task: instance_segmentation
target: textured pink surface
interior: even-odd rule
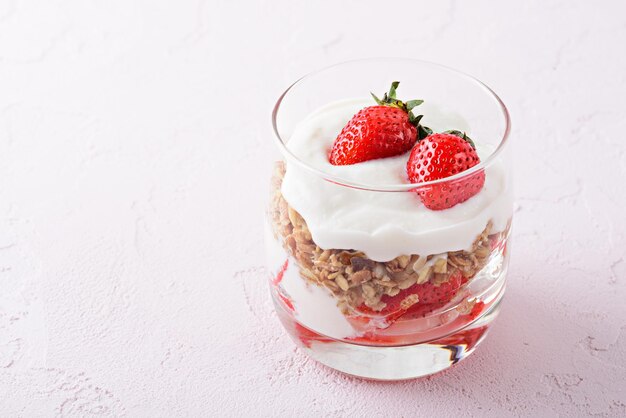
[[[8,0],[0,2],[0,416],[486,416],[626,416],[626,207],[625,74],[626,8],[621,2],[547,1],[515,2],[395,2],[395,13],[383,2],[344,3],[324,11],[312,2],[276,1],[240,2],[109,2]],[[509,288],[502,314],[488,339],[469,360],[442,374],[422,380],[391,384],[372,383],[342,376],[308,360],[292,346],[272,311],[260,267],[263,263],[261,211],[264,165],[270,152],[269,111],[279,91],[305,72],[345,59],[379,55],[419,57],[448,64],[479,77],[500,93],[513,115],[518,197]],[[373,31],[388,18],[397,30]]]

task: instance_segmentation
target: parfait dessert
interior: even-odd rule
[[[278,316],[296,343],[316,360],[345,373],[376,379],[391,380],[417,377],[441,371],[469,355],[483,338],[496,315],[504,290],[508,254],[507,245],[513,206],[510,171],[497,140],[481,142],[480,129],[474,132],[471,121],[458,112],[446,110],[446,103],[398,99],[399,82],[393,82],[387,94],[332,100],[292,122],[287,139],[279,138],[283,158],[274,163],[267,216],[266,241],[271,292]],[[506,138],[508,123],[499,142]]]

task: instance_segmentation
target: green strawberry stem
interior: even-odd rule
[[[419,123],[423,116],[424,115],[415,116],[412,111],[416,107],[422,104],[424,100],[411,100],[404,102],[396,98],[396,91],[399,85],[399,81],[394,81],[391,85],[389,92],[384,94],[382,100],[372,93],[370,93],[378,105],[394,107],[398,108],[408,113],[409,117],[409,122],[417,128],[418,136],[418,141],[433,133],[431,129],[422,125]]]
[[[409,122],[417,128],[418,140],[419,141],[434,133],[431,128],[419,124],[424,115],[414,115],[412,110],[423,103],[423,100],[411,100],[404,102],[396,98],[397,89],[400,83],[398,81],[394,81],[391,85],[389,92],[383,95],[382,100],[372,93],[370,93],[378,105],[394,107],[398,108],[408,113],[409,117]],[[457,136],[468,142],[474,149],[476,148],[472,139],[463,132],[456,130],[449,130],[442,133]]]
[[[473,149],[476,149],[475,145],[472,139],[463,132],[456,130],[448,130],[442,133],[447,134],[449,134],[454,135],[466,141],[471,145]]]

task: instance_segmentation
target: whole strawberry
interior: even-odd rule
[[[396,99],[396,92],[399,82],[393,82],[389,92],[384,95],[382,100],[372,94],[378,106],[366,107],[353,116],[337,137],[329,154],[329,162],[334,165],[349,165],[365,161],[399,155],[409,151],[413,147],[420,133],[422,137],[427,135],[427,131],[419,123],[421,116],[414,116],[411,111],[415,107],[421,104],[422,100],[415,100],[404,102]]]
[[[473,143],[469,137],[458,131],[449,131],[442,133],[432,134],[417,143],[411,152],[407,165],[407,172],[409,180],[413,183],[419,183],[442,179],[462,172],[474,166],[480,162]],[[430,186],[421,187],[416,190],[421,200],[426,207],[433,210],[443,210],[454,206],[467,200],[478,193],[483,187],[485,180],[485,172],[481,170],[467,177]]]

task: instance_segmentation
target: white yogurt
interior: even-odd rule
[[[358,335],[337,305],[337,300],[332,296],[328,290],[320,286],[310,284],[300,277],[297,264],[292,258],[281,282],[283,288],[289,296],[294,307],[295,311],[295,318],[304,326],[317,332],[330,337],[339,339],[352,337]]]
[[[306,221],[316,245],[324,249],[352,249],[362,251],[372,260],[383,262],[405,254],[427,255],[468,249],[491,219],[495,233],[504,230],[513,211],[513,201],[511,181],[502,161],[496,161],[485,170],[486,180],[482,190],[467,201],[445,210],[435,211],[425,208],[414,192],[376,192],[359,190],[334,184],[288,161],[281,191],[285,199]],[[371,101],[347,100],[333,103],[318,110],[298,124],[287,145],[290,151],[307,164],[333,176],[363,184],[384,185],[408,183],[405,168],[409,153],[397,157],[374,160],[347,166],[333,166],[328,160],[328,153],[337,135],[353,115],[361,108],[371,105]],[[436,131],[454,128],[469,131],[467,123],[457,116],[429,110],[428,125]],[[478,138],[477,150],[481,158],[486,158],[491,152],[481,147]]]
[[[337,305],[337,301],[328,290],[320,286],[309,284],[300,276],[297,262],[290,256],[288,266],[283,275],[280,285],[288,296],[293,305],[295,319],[304,326],[326,336],[337,339],[353,337],[358,335],[341,311]],[[282,266],[288,255],[271,233],[269,226],[265,227],[265,237],[266,255],[268,259],[268,264],[273,267]],[[270,272],[275,276],[277,271]]]

